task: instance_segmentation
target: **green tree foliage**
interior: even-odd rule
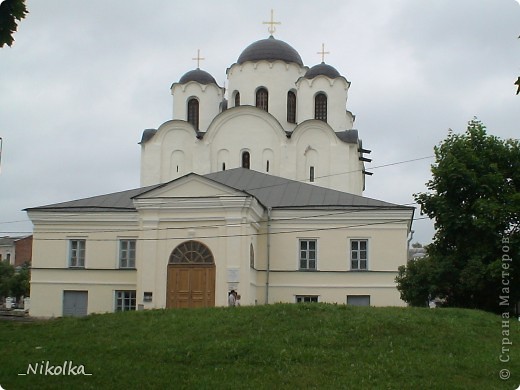
[[[10,295],[15,297],[18,299],[23,296],[30,296],[30,271],[29,264],[25,263],[20,269],[20,270],[13,275],[10,281]]]
[[[11,279],[14,275],[15,271],[14,267],[5,261],[0,261],[0,298],[4,297],[9,296],[10,290]]]
[[[17,28],[17,21],[21,21],[25,17],[28,12],[25,5],[25,0],[5,0],[0,3],[0,48],[6,44],[10,47],[14,41],[13,35]]]
[[[520,144],[518,140],[502,140],[486,133],[486,127],[479,121],[475,119],[469,122],[467,130],[464,134],[449,133],[447,138],[435,149],[436,162],[432,167],[432,178],[427,184],[428,192],[414,195],[423,213],[435,220],[436,232],[433,243],[427,246],[427,258],[413,261],[402,267],[396,280],[402,299],[414,305],[422,305],[429,296],[445,298],[448,306],[475,308],[499,312],[503,310],[500,297],[507,297],[507,301],[511,306],[520,300],[520,238]],[[509,256],[514,261],[503,261],[505,255]]]
[[[15,297],[18,299],[23,296],[30,296],[30,267],[28,263],[26,263],[16,272],[15,268],[6,261],[0,261],[0,298],[4,298],[10,296]]]
[[[429,258],[425,257],[421,258],[410,260],[406,266],[403,265],[398,268],[398,275],[395,280],[398,284],[398,288],[401,294],[401,299],[413,306],[426,306],[432,294],[435,294],[435,286],[432,286],[430,282],[433,274],[433,265]]]

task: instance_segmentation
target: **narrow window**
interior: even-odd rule
[[[268,93],[267,89],[263,88],[261,88],[257,90],[256,95],[256,107],[257,107],[264,110],[264,111],[268,111]]]
[[[314,239],[310,240],[305,239],[299,241],[300,246],[299,251],[299,270],[317,270],[316,262],[317,264],[317,240]]]
[[[136,239],[125,239],[120,241],[119,250],[119,268],[135,268],[136,248]]]
[[[266,165],[266,172],[268,173],[270,169],[270,162],[271,161],[267,160]]]
[[[250,267],[253,268],[255,267],[255,257],[253,244],[251,242],[250,247]]]
[[[250,169],[250,154],[248,151],[244,151],[242,154],[242,168]]]
[[[199,128],[199,103],[197,99],[193,98],[188,101],[188,110],[187,114],[188,122],[192,124],[195,129],[198,130]]]
[[[368,240],[351,240],[351,270],[367,270],[368,260],[368,253],[367,249],[368,245]]]
[[[222,164],[222,171],[225,171],[226,170],[226,166],[225,162],[223,163]]]
[[[287,122],[292,123],[296,123],[296,95],[293,91],[289,91],[287,95]]]
[[[327,122],[327,97],[324,93],[320,93],[315,96],[315,119],[321,120],[325,122]]]
[[[86,241],[83,239],[79,240],[70,240],[69,245],[69,267],[74,268],[85,268],[85,255],[86,251],[85,249],[86,245]]]
[[[127,291],[115,291],[115,308],[117,312],[122,311],[128,311],[136,309],[136,290],[129,290]]]
[[[234,102],[235,107],[241,106],[240,105],[240,94],[238,91],[235,93]]]
[[[315,180],[315,170],[314,166],[311,166],[309,170],[309,180],[310,182],[314,182]]]

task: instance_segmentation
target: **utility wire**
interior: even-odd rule
[[[381,225],[405,222],[410,221],[407,217],[406,219],[397,219],[388,221],[376,222],[353,225],[347,225],[331,227],[302,229],[298,229],[283,231],[270,232],[269,235],[300,233],[324,231],[337,230],[344,230],[368,226]],[[204,236],[184,237],[186,236],[151,238],[131,238],[137,241],[164,241],[180,239],[184,240],[189,239],[210,239],[236,237],[245,237],[262,236],[267,235],[267,232],[253,232],[255,233],[235,234],[211,235]],[[88,241],[99,242],[116,242],[120,240],[120,238],[88,238]],[[73,237],[68,237],[66,238],[35,238],[34,241],[69,241]],[[426,219],[430,219],[427,217],[421,217],[417,218],[414,218],[413,221]]]
[[[159,228],[148,228],[116,229],[96,230],[67,230],[67,234],[78,234],[101,233],[130,233],[134,232],[136,233],[150,231],[158,231],[181,230],[207,228],[214,228],[246,225],[250,225],[251,221],[248,222],[228,223],[205,225],[181,226],[171,226]],[[336,211],[330,213],[316,214],[294,217],[272,219],[271,222],[280,222],[302,220],[324,217],[344,215],[367,211],[366,207],[361,209]],[[44,234],[63,234],[65,231],[45,231]],[[398,206],[410,206],[418,203],[413,202],[413,203],[404,204]],[[265,220],[261,220],[260,222],[265,222]],[[356,206],[360,208],[364,206]]]

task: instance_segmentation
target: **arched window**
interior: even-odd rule
[[[292,123],[296,123],[296,95],[293,91],[289,91],[287,95],[287,122]]]
[[[234,106],[236,107],[240,106],[240,94],[237,90],[234,97]]]
[[[257,90],[256,95],[256,107],[257,107],[264,110],[264,111],[268,111],[268,93],[267,89],[263,88],[261,88]]]
[[[250,169],[250,154],[248,151],[244,151],[242,154],[242,168]]]
[[[204,244],[200,242],[191,240],[182,243],[175,248],[172,252],[169,259],[169,264],[214,264],[214,259],[211,250]]]
[[[327,97],[324,93],[320,93],[315,96],[315,119],[321,120],[325,122],[327,122]]]
[[[197,131],[199,128],[199,103],[197,99],[193,98],[192,98],[188,101],[187,112],[187,118],[188,122],[192,124]]]

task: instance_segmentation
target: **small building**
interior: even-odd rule
[[[16,267],[22,266],[25,263],[30,263],[32,258],[32,234],[27,236],[16,236],[12,237],[10,236],[0,237],[0,261],[5,261]]]

